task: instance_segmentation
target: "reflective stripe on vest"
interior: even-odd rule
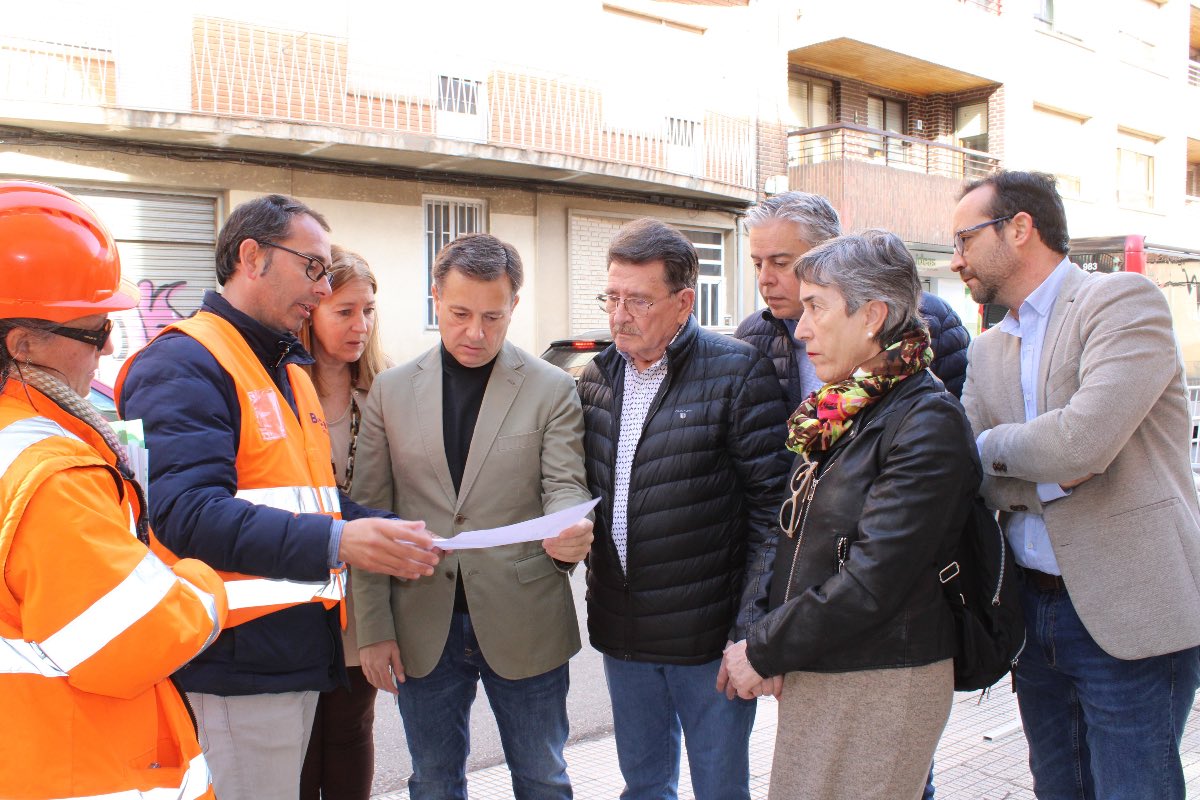
[[[225,582],[229,610],[280,605],[288,605],[321,600],[338,601],[344,599],[344,582],[340,573],[331,574],[329,581],[308,582],[259,578],[249,578],[238,580],[229,580]]]
[[[151,553],[147,554],[124,580],[58,631],[39,643],[7,639],[0,640],[7,646],[0,649],[0,672],[38,673],[48,677],[61,677],[96,653],[155,608],[177,582],[175,574]],[[216,606],[210,595],[206,607],[215,628],[216,624]]]
[[[81,441],[80,437],[68,431],[57,423],[45,417],[29,417],[12,423],[0,431],[0,475],[4,474],[25,449],[47,438],[61,436]]]
[[[180,787],[166,787],[143,790],[131,790],[100,795],[93,795],[64,798],[59,800],[194,800],[204,795],[208,790],[211,783],[211,773],[202,753],[191,760]]]
[[[340,513],[340,503],[336,487],[285,486],[278,487],[237,490],[235,497],[252,503],[295,513]]]

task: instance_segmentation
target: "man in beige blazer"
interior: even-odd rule
[[[1050,175],[1003,171],[968,187],[954,212],[955,252],[951,263],[978,303],[1000,303],[1009,309],[1006,319],[973,342],[962,400],[976,433],[985,474],[982,490],[989,505],[998,510],[1021,571],[1028,637],[1014,673],[1037,798],[1185,798],[1179,743],[1200,679],[1200,517],[1188,450],[1190,420],[1182,365],[1165,297],[1146,277],[1129,273],[1087,274],[1065,258],[1069,243],[1063,206]]]
[[[354,497],[425,525],[442,536],[520,522],[586,501],[582,411],[571,376],[504,341],[522,279],[521,260],[513,247],[487,234],[469,234],[447,245],[435,260],[433,293],[442,343],[408,364],[386,371],[376,379],[366,403],[358,443]],[[585,519],[546,541],[447,553],[432,576],[406,582],[359,570],[352,577],[362,669],[374,686],[396,694],[414,769],[408,788],[412,798],[464,798],[469,710],[481,680],[494,710],[516,798],[569,798],[572,794],[562,754],[567,736],[568,659],[581,648],[568,572],[586,555],[592,540],[592,523]]]

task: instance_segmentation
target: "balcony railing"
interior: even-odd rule
[[[1194,61],[1189,61],[1188,68],[1188,83],[1193,86],[1200,86],[1200,62]]]
[[[1002,13],[1002,4],[1001,0],[959,0],[964,4],[974,6],[998,16]]]
[[[831,161],[849,160],[877,164],[891,168],[946,177],[973,180],[987,176],[998,168],[1000,159],[987,153],[851,124],[838,124],[795,131],[788,134],[788,167],[794,167]]]
[[[442,73],[389,61],[393,54],[373,54],[348,38],[215,18],[195,17],[190,41],[179,42],[181,58],[176,69],[162,68],[148,93],[146,81],[112,51],[0,36],[0,99],[210,115],[431,136],[657,169],[743,188],[755,186],[755,137],[753,121],[709,111],[687,118],[665,116],[635,89],[623,90],[586,78],[538,73],[514,65],[492,65],[473,74]]]

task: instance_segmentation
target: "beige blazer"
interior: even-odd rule
[[[581,406],[571,376],[506,342],[498,356],[485,391],[459,492],[455,493],[443,445],[441,348],[377,376],[365,405],[358,442],[353,497],[358,502],[395,511],[402,519],[421,520],[439,536],[520,522],[588,500],[582,447],[583,423]],[[413,582],[355,569],[352,584],[360,647],[394,637],[407,673],[418,678],[430,673],[442,655],[452,615],[457,573],[461,570],[472,621],[483,655],[492,669],[505,678],[517,679],[540,674],[565,663],[581,646],[568,573],[547,556],[540,541],[447,554],[431,576]]]
[[[1037,382],[1038,417],[1026,424],[1020,381],[1020,339],[992,328],[973,342],[962,400],[976,435],[990,430],[980,454],[984,470],[983,496],[1006,524],[1009,511],[1030,511],[1044,516],[1055,558],[1079,616],[1098,645],[1116,658],[1135,659],[1172,652],[1200,644],[1200,509],[1190,467],[1190,421],[1183,368],[1167,304],[1160,290],[1144,276],[1126,273],[1089,274],[1075,268],[1063,282],[1047,328]],[[1098,474],[1065,497],[1042,505],[1036,493],[1036,483],[1063,483],[1092,473]]]

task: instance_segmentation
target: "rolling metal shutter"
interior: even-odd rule
[[[217,200],[211,196],[99,190],[92,188],[70,188],[72,192],[93,208],[117,240],[124,277],[138,284],[143,294],[140,307],[113,316],[115,323],[113,335],[114,354],[102,360],[97,378],[111,385],[122,362],[171,322],[188,317],[199,308],[205,290],[215,288],[215,255]]]

